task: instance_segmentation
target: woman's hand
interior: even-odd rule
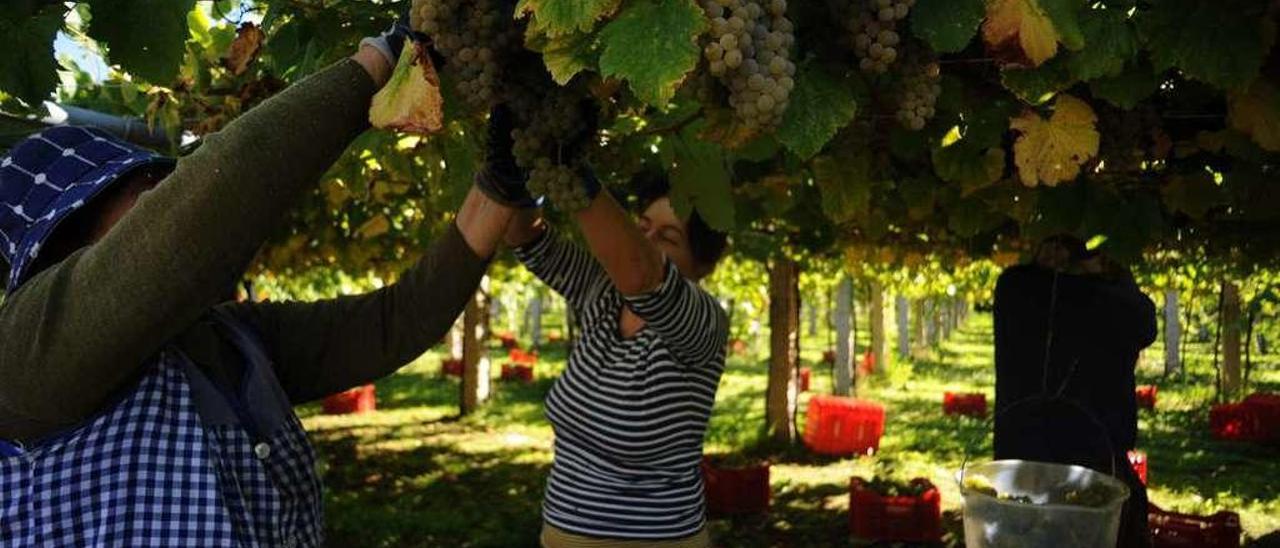
[[[514,127],[514,117],[509,108],[504,105],[499,105],[490,111],[487,129],[485,162],[481,170],[476,176],[476,187],[494,201],[514,208],[525,209],[535,208],[538,204],[527,189],[528,174],[518,167],[513,151],[514,144],[512,134]]]

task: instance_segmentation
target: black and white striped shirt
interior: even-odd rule
[[[694,535],[706,524],[703,486],[699,467],[706,430],[725,360],[727,317],[717,301],[694,283],[685,279],[668,260],[663,283],[652,292],[626,298],[617,291],[598,262],[583,249],[550,233],[516,251],[517,257],[538,277],[566,298],[583,327],[563,373],[547,396],[546,413],[555,431],[554,460],[543,503],[543,520],[567,532],[603,538],[634,539],[672,539]],[[647,323],[632,339],[620,337],[619,316],[625,305]]]

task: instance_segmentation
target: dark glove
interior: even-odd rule
[[[484,165],[476,175],[475,184],[489,198],[499,203],[510,207],[527,208],[537,207],[537,202],[530,194],[526,186],[527,174],[517,166],[513,152],[514,143],[511,134],[514,127],[514,117],[510,109],[504,105],[500,105],[491,110],[488,122]]]
[[[390,66],[395,67],[406,43],[410,41],[429,43],[429,37],[422,33],[412,30],[410,23],[410,17],[409,13],[412,8],[412,1],[404,1],[404,8],[395,22],[385,31],[378,36],[364,38],[359,44],[364,45],[370,45],[379,51],[387,60]],[[433,55],[433,61],[438,61],[438,56]]]

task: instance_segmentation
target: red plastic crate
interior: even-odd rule
[[[803,392],[810,390],[811,376],[811,369],[807,367],[802,367],[799,372],[798,381],[799,391]]]
[[[719,467],[704,455],[701,467],[703,474],[708,512],[714,516],[761,513],[768,511],[771,499],[770,476],[770,463],[764,463],[743,467]]]
[[[325,397],[322,403],[323,413],[332,415],[353,414],[376,411],[376,396],[374,384],[368,384]]]
[[[1210,516],[1202,516],[1164,511],[1152,503],[1149,507],[1149,522],[1154,548],[1236,548],[1240,547],[1241,529],[1238,513],[1223,511]]]
[[[1148,484],[1148,459],[1145,452],[1137,450],[1131,450],[1126,453],[1131,465],[1139,479],[1144,486]]]
[[[536,365],[538,358],[537,352],[531,351],[525,351],[518,348],[509,350],[508,358],[510,362],[514,364],[527,365],[531,366]]]
[[[1158,390],[1156,386],[1152,385],[1141,385],[1136,388],[1135,394],[1138,407],[1151,410],[1155,408]]]
[[[949,391],[944,393],[943,409],[945,415],[959,415],[977,417],[985,417],[988,411],[987,401],[984,393],[954,393]]]
[[[876,366],[874,352],[868,351],[864,353],[858,367],[858,375],[867,376],[873,374]]]
[[[499,340],[504,349],[509,350],[520,348],[517,338],[513,334],[507,333],[503,333],[498,335]]]
[[[461,378],[463,375],[463,362],[459,359],[447,359],[442,361],[442,375],[447,376],[455,376]]]
[[[850,532],[855,537],[868,540],[910,542],[939,542],[942,536],[940,493],[932,483],[923,478],[912,479],[912,484],[924,488],[920,496],[884,496],[867,487],[861,478],[853,477],[850,486]]]
[[[506,363],[501,366],[501,378],[504,380],[515,380],[523,382],[527,384],[533,382],[534,378],[534,373],[533,366],[522,364],[516,364]]]
[[[830,455],[849,455],[863,453],[871,454],[878,450],[881,437],[884,431],[885,413],[884,407],[878,403],[846,397],[815,395],[808,402],[804,435],[805,445],[816,453]]]

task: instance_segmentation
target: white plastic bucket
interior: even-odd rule
[[[958,475],[964,500],[965,543],[968,548],[1041,548],[1113,548],[1116,544],[1123,505],[1129,495],[1129,488],[1119,480],[1084,467],[1017,460],[1001,460],[966,467]],[[1066,504],[1046,503],[1051,493],[1089,488],[1101,484],[1108,496],[1104,504],[1095,507]],[[983,476],[1002,495],[1029,498],[1032,503],[1004,500],[964,487],[964,477]]]

